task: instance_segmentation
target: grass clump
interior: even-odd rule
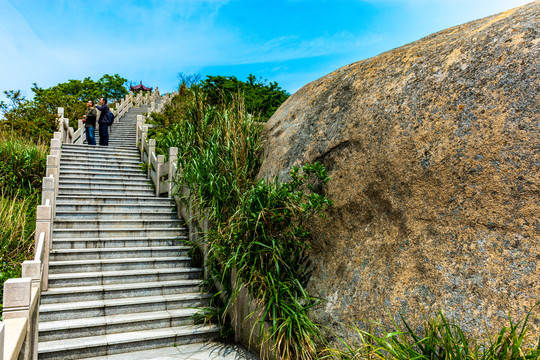
[[[459,325],[449,321],[441,312],[436,318],[427,320],[421,330],[416,331],[411,328],[405,320],[401,318],[403,325],[399,327],[394,321],[394,328],[389,328],[374,322],[368,330],[353,327],[358,339],[359,345],[351,345],[342,340],[342,349],[327,348],[325,358],[348,360],[373,359],[390,359],[403,360],[407,359],[436,360],[523,360],[540,359],[540,336],[529,333],[528,323],[530,318],[531,312],[522,320],[515,324],[509,316],[509,326],[503,326],[495,336],[491,336],[485,341],[470,339],[464,332]],[[535,335],[539,339],[533,339]]]
[[[36,144],[28,140],[9,133],[0,132],[0,186],[5,195],[9,197],[26,197],[33,196],[41,190],[41,185],[42,179],[45,175],[46,165],[46,159],[48,151],[47,146],[41,143]]]
[[[325,170],[320,164],[305,165],[302,169],[294,167],[290,172],[291,180],[283,183],[261,180],[243,194],[239,206],[220,233],[214,233],[211,237],[210,246],[214,269],[221,275],[223,284],[235,270],[237,282],[232,290],[231,302],[243,284],[246,284],[252,296],[260,302],[263,309],[262,320],[271,326],[266,331],[262,322],[260,329],[265,343],[272,344],[274,352],[279,359],[311,359],[316,357],[318,344],[324,341],[320,326],[312,322],[309,316],[310,309],[319,304],[319,300],[309,295],[305,288],[309,279],[309,262],[305,252],[309,247],[309,233],[302,224],[310,216],[321,213],[329,204],[329,200],[316,190],[329,180]]]

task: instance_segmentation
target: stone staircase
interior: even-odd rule
[[[130,353],[144,350],[169,348],[184,344],[203,342],[217,337],[218,329],[214,326],[194,325],[191,317],[199,307],[208,303],[210,295],[201,293],[201,269],[191,267],[188,249],[183,242],[188,236],[186,227],[177,219],[173,201],[168,198],[156,198],[145,173],[139,167],[140,155],[135,146],[135,129],[136,115],[145,112],[145,107],[130,110],[119,123],[114,124],[108,147],[63,144],[59,184],[49,266],[49,290],[42,293],[39,317],[39,359],[80,359],[87,358],[104,359],[114,354],[127,353],[126,358],[135,359]]]

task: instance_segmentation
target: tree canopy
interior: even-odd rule
[[[95,81],[88,77],[81,80],[70,80],[64,83],[60,83],[50,88],[42,88],[34,83],[31,89],[34,94],[33,100],[26,99],[19,90],[3,91],[11,103],[7,104],[0,102],[0,108],[4,114],[4,120],[0,124],[2,129],[9,129],[34,140],[50,138],[56,129],[56,121],[57,107],[64,107],[65,115],[74,125],[76,120],[81,118],[86,111],[85,103],[89,100],[97,100],[102,97],[108,98],[110,102],[121,98],[128,93],[125,84],[127,80],[117,74],[113,75],[104,74],[99,80]]]
[[[248,112],[258,117],[263,121],[268,120],[279,107],[290,95],[275,82],[268,83],[267,81],[250,74],[246,82],[239,80],[234,76],[207,76],[200,84],[201,88],[206,92],[209,103],[213,105],[217,105],[230,102],[231,98],[238,93],[244,96],[245,105]]]

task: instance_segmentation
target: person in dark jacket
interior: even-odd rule
[[[89,100],[86,105],[87,107],[87,112],[83,120],[85,123],[86,135],[87,145],[96,145],[95,132],[96,123],[97,117],[97,112],[94,106],[94,102],[91,100]]]
[[[99,145],[108,146],[108,136],[109,114],[109,108],[107,104],[107,98],[100,98],[100,106],[96,106],[96,109],[100,111],[100,114],[98,122],[99,124],[99,134],[100,136]]]

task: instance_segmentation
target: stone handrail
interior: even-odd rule
[[[164,155],[156,155],[156,144],[155,139],[148,139],[147,135],[149,126],[145,124],[146,117],[142,115],[137,115],[136,130],[136,143],[141,155],[141,161],[146,165],[148,178],[151,179],[155,187],[156,195],[167,194],[168,198],[172,196],[172,186],[175,173],[178,152],[178,148],[170,148],[168,154],[168,160],[166,163]],[[163,100],[158,102],[157,108],[155,100],[150,102],[150,108],[148,114],[162,112],[166,104],[170,103],[175,93],[162,96]],[[155,96],[153,94],[151,98]]]

